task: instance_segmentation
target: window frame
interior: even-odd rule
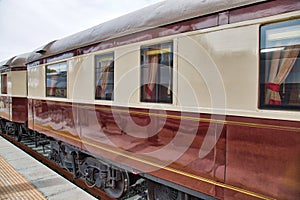
[[[47,64],[45,67],[45,81],[46,97],[59,98],[68,98],[68,62],[66,61],[61,62],[52,64]],[[48,75],[49,75],[48,71],[48,67],[53,67],[57,66],[60,67],[60,65],[65,65],[62,67],[65,67],[65,71],[62,72],[65,72],[65,76],[66,76],[64,81],[65,83],[65,87],[63,89],[65,90],[64,95],[59,96],[59,95],[54,94],[54,95],[49,94],[48,92],[48,88],[57,88],[55,87],[48,87]],[[53,80],[52,78],[51,80]]]
[[[94,60],[95,58],[94,69],[95,70],[94,77],[95,78],[94,85],[94,96],[95,100],[113,101],[114,100],[115,82],[114,77],[115,79],[115,72],[114,74],[115,68],[115,53],[113,52],[106,52],[108,53],[104,53],[95,55]],[[97,92],[101,92],[102,89],[99,90],[101,91],[98,91],[98,83],[100,80],[102,85],[102,77],[101,80],[97,78],[97,70],[100,59],[102,58],[106,59],[111,57],[112,59],[108,67],[107,65],[106,68],[112,67],[112,71],[109,71],[108,77],[108,81],[111,80],[112,80],[111,87],[110,85],[111,90],[111,94],[110,97],[108,92],[105,97],[97,96]],[[101,72],[101,68],[99,68],[100,74],[104,72]],[[110,83],[106,84],[109,85]],[[98,76],[103,76],[101,75],[100,75]],[[100,84],[99,86],[101,87]],[[108,93],[108,97],[107,95]],[[113,77],[110,77],[111,76]]]
[[[287,47],[297,46],[300,45],[297,38],[296,44],[288,45],[280,45],[276,46],[275,44],[271,44],[267,45],[267,31],[274,30],[277,28],[287,28],[299,23],[300,19],[285,21],[281,22],[277,22],[268,24],[264,24],[260,26],[259,31],[260,40],[259,47],[259,90],[258,94],[259,99],[258,106],[259,109],[268,110],[283,110],[281,111],[288,110],[299,111],[300,109],[300,102],[299,105],[274,105],[265,103],[266,99],[266,83],[267,85],[266,77],[268,72],[266,72],[266,63],[267,57],[266,59],[267,54],[271,52],[273,53],[276,51],[281,51],[281,55]],[[294,68],[295,63],[299,63],[300,57],[300,51],[297,57],[297,59],[293,65]],[[281,92],[283,86],[281,85],[286,84],[285,81],[281,84],[280,85],[280,90]],[[280,64],[282,60],[282,57],[280,57]],[[288,78],[290,74],[288,74],[287,79]],[[300,84],[300,82],[299,82],[295,84]],[[297,67],[300,67],[300,66],[297,65]],[[291,72],[293,69],[292,67]]]
[[[2,73],[1,76],[1,94],[8,94],[8,77],[6,73]]]
[[[157,43],[154,44],[144,45],[140,47],[140,98],[140,102],[145,103],[156,103],[173,104],[173,100],[174,80],[174,42],[172,41],[166,41]],[[159,51],[163,52],[165,48],[170,48],[170,51],[168,52],[169,60],[168,59],[169,64],[168,66],[170,74],[169,75],[170,79],[169,80],[169,84],[170,88],[167,89],[170,90],[169,98],[163,99],[165,98],[161,98],[162,93],[163,89],[163,84],[161,84],[162,77],[161,74],[163,69],[160,67],[163,65],[161,59],[158,65],[157,74],[155,79],[159,79],[159,83],[155,83],[156,97],[153,99],[146,99],[145,96],[146,91],[145,90],[146,84],[144,84],[147,74],[143,74],[144,70],[150,63],[144,63],[143,57],[146,55],[142,54],[148,51]],[[162,56],[162,53],[159,55]],[[156,48],[160,47],[160,49]],[[162,58],[158,58],[156,59],[160,59]]]

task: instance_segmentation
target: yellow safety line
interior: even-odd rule
[[[121,152],[117,151],[101,146],[92,143],[85,140],[82,140],[77,138],[73,136],[63,134],[58,131],[44,127],[44,126],[37,124],[34,125],[42,129],[54,132],[59,135],[69,139],[77,141],[102,150],[121,156],[140,162],[148,165],[162,169],[175,173],[188,177],[207,183],[215,185],[221,187],[239,192],[245,194],[258,198],[266,200],[273,200],[273,198],[269,197],[250,191],[230,185],[216,181],[184,172],[170,167],[168,167],[155,163],[145,160],[132,156],[126,154]]]
[[[10,170],[5,170],[6,180],[10,180],[10,185],[14,185],[13,186],[15,193],[8,190],[8,193],[11,193],[12,197],[17,198],[21,198],[25,196],[29,199],[31,199],[35,196],[31,196],[31,194],[27,192],[20,192],[23,191],[27,191],[32,189],[31,187],[30,189],[30,184],[27,183],[29,182],[24,182],[23,177],[17,176],[14,175],[16,174],[14,171]],[[11,177],[14,177],[14,179],[11,179]]]
[[[0,172],[0,187],[2,191],[0,193],[0,199],[20,199],[29,200],[33,199],[42,200],[46,200],[46,198],[29,182],[10,165],[0,156],[0,167],[1,165]]]

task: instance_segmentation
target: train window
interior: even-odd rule
[[[300,110],[300,53],[299,55],[300,47],[300,19],[261,26],[260,62],[260,108],[273,109],[289,109]]]
[[[1,93],[3,94],[7,94],[7,74],[2,74],[1,77]]]
[[[173,45],[170,41],[169,43],[165,43],[149,46],[145,46],[141,48],[141,101],[143,102],[172,103],[173,69]]]
[[[107,100],[113,100],[114,82],[114,56],[113,52],[108,54],[100,55],[96,56],[96,61],[95,88],[95,97],[96,99]]]
[[[55,64],[46,66],[46,96],[49,97],[57,97],[66,98],[67,96],[67,62],[63,62],[61,63]]]

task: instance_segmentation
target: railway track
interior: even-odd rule
[[[62,176],[76,185],[89,193],[95,197],[102,200],[111,200],[114,198],[109,197],[105,192],[100,189],[95,187],[91,187],[82,179],[78,178],[74,178],[74,175],[54,162],[49,159],[48,156],[50,152],[50,143],[48,139],[44,137],[37,135],[31,135],[23,134],[20,143],[18,140],[20,140],[17,136],[10,134],[5,134],[1,132],[0,133],[1,136],[15,145],[30,155]],[[143,179],[139,179],[135,184],[131,186],[129,191],[126,196],[122,197],[121,200],[147,200],[147,190],[146,181]]]

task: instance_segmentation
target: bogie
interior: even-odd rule
[[[74,178],[81,178],[85,180],[87,186],[91,188],[95,187],[103,189],[107,194],[113,198],[119,198],[125,195],[129,189],[130,181],[130,177],[127,171],[114,166],[89,155],[81,151],[77,148],[71,146],[64,143],[52,140],[50,144],[51,144],[51,150],[49,156],[49,158],[58,164],[62,167],[66,169],[74,175]]]

